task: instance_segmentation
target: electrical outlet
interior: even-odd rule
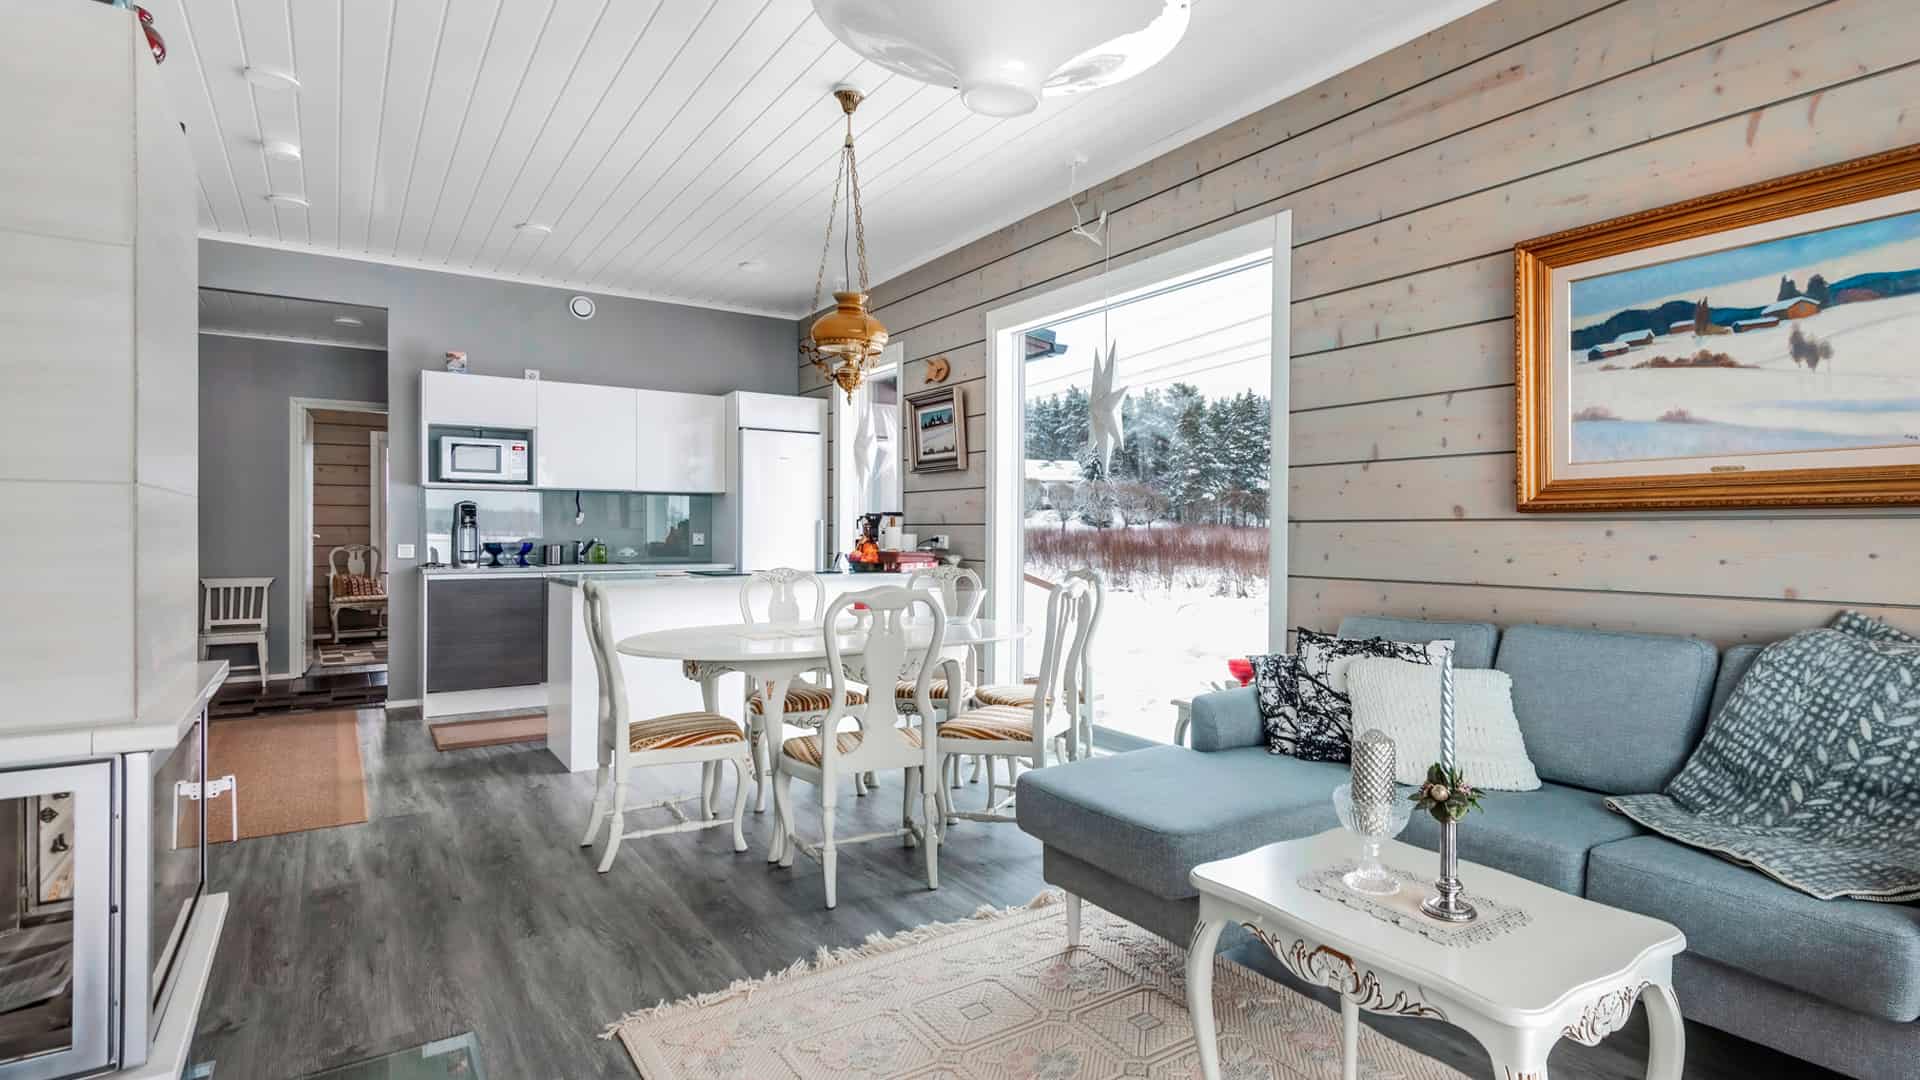
[[[703,532],[693,532],[690,537],[692,546],[704,546],[707,541],[707,534]]]
[[[539,381],[541,373],[539,369],[523,369],[524,378],[528,381]]]
[[[411,544],[398,544],[396,547],[396,558],[401,559],[413,559],[415,556],[415,545]]]

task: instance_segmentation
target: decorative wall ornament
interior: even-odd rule
[[[929,385],[944,383],[950,374],[950,361],[945,355],[928,359],[924,372],[924,382]]]
[[[1517,504],[1522,511],[1717,508],[1920,503],[1920,396],[1916,396],[1910,344],[1920,333],[1920,146],[1913,146],[1527,241],[1515,247]]]

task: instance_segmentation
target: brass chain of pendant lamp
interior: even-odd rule
[[[835,308],[815,321],[800,346],[801,356],[846,393],[848,402],[890,340],[887,329],[866,310],[870,285],[851,117],[864,96],[860,91],[842,86],[833,91],[846,116],[847,128],[839,163],[811,310],[819,310],[836,220],[840,216],[842,191],[848,192],[847,209],[848,221],[843,236],[843,270],[850,291],[834,291]],[[857,251],[857,280],[854,274],[853,251]]]

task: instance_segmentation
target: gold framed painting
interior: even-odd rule
[[[1526,241],[1515,248],[1517,496],[1521,511],[1556,511],[1920,504],[1920,145]]]

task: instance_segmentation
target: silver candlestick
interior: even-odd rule
[[[1469,922],[1477,918],[1477,910],[1463,898],[1464,888],[1457,874],[1457,822],[1450,818],[1441,823],[1440,850],[1440,874],[1434,883],[1434,891],[1421,904],[1422,913],[1437,920],[1455,923]],[[1453,702],[1452,654],[1450,648],[1441,660],[1441,766],[1445,774],[1444,782],[1451,787],[1455,774],[1455,728]]]
[[[1440,876],[1434,883],[1435,891],[1422,901],[1421,910],[1426,916],[1442,921],[1456,923],[1470,922],[1477,918],[1477,910],[1464,899],[1464,888],[1457,874],[1457,822],[1449,820],[1441,825],[1440,848],[1441,863]]]

